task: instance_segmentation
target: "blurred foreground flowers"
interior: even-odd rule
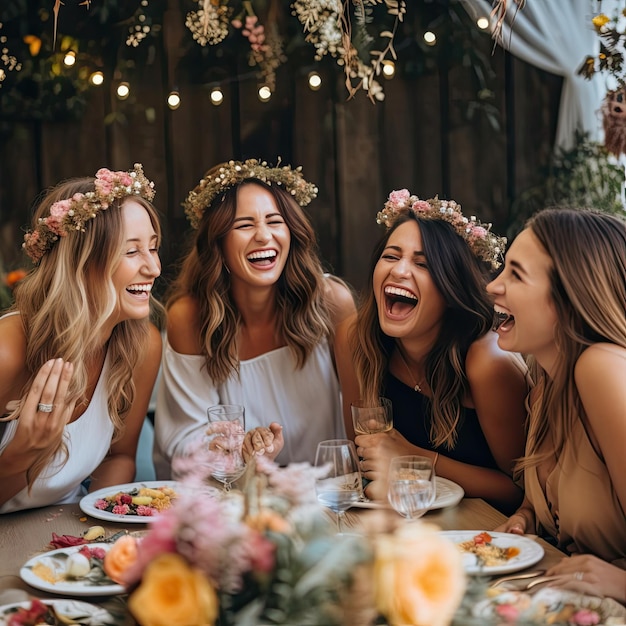
[[[252,626],[265,625],[318,626],[369,626],[375,624],[430,626],[448,626],[463,596],[466,582],[460,552],[431,525],[420,523],[405,524],[398,518],[372,512],[364,516],[363,534],[335,535],[332,519],[316,501],[314,485],[317,469],[307,464],[295,464],[283,469],[261,458],[248,468],[244,489],[227,493],[208,486],[199,472],[189,471],[178,488],[180,495],[172,507],[158,515],[143,538],[124,537],[112,546],[105,567],[130,589],[129,608],[140,626]],[[190,462],[187,468],[203,466]]]

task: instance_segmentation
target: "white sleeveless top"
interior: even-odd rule
[[[57,453],[35,481],[30,494],[24,489],[0,507],[0,513],[5,513],[44,506],[78,501],[86,492],[81,484],[101,463],[109,451],[114,429],[108,413],[106,383],[109,366],[109,356],[107,352],[101,374],[88,407],[78,419],[65,426],[64,439],[68,452],[67,462],[63,465],[64,456],[62,452]],[[0,446],[0,456],[15,434],[19,419],[7,422]]]
[[[267,426],[274,420],[282,425],[285,444],[276,461],[281,464],[293,462],[314,462],[317,444],[321,440],[345,437],[340,389],[327,340],[320,344],[313,350],[302,369],[297,369],[292,353],[288,347],[282,347],[248,360],[241,361],[239,376],[234,371],[226,382],[216,387],[207,373],[203,356],[177,354],[165,340],[162,364],[162,377],[158,387],[155,421],[156,442],[168,460],[184,454],[185,446],[194,438],[204,433],[208,421],[207,408],[217,404],[239,404],[245,406],[245,425],[247,431],[259,426]]]

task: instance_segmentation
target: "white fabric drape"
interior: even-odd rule
[[[564,78],[555,145],[566,149],[572,147],[576,130],[587,132],[591,140],[603,142],[603,131],[600,107],[608,89],[614,87],[605,75],[596,73],[591,80],[578,76],[577,72],[587,55],[598,56],[600,41],[590,19],[600,11],[612,18],[617,7],[624,4],[623,0],[603,0],[601,4],[594,0],[527,0],[521,10],[513,0],[509,0],[502,31],[501,45],[517,57],[537,67]],[[493,4],[487,0],[462,0],[463,6],[473,19],[489,15]]]

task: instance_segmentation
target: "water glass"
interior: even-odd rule
[[[388,499],[391,506],[399,513],[410,520],[419,518],[428,510],[433,503],[436,495],[435,474],[433,460],[427,457],[411,455],[392,458],[390,465],[388,484]]]
[[[245,408],[240,405],[216,405],[208,408],[207,412],[209,421],[206,432],[206,436],[208,447],[207,461],[211,475],[217,480],[223,483],[225,491],[229,491],[232,483],[244,473],[246,465],[243,456],[243,446],[245,435]]]
[[[351,404],[351,411],[354,430],[356,435],[363,434],[371,434],[381,432],[387,432],[393,428],[393,420],[392,403],[388,398],[380,397],[375,404],[365,402],[361,400],[355,403]]]

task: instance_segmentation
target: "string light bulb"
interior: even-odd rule
[[[128,82],[121,82],[118,86],[116,91],[118,99],[124,100],[129,97],[130,91],[130,86]]]
[[[172,110],[178,109],[181,103],[180,95],[178,91],[171,91],[167,98],[168,107]]]
[[[211,90],[210,94],[210,98],[213,105],[218,106],[223,103],[224,95],[220,87],[216,87]]]
[[[383,61],[382,70],[383,75],[388,79],[394,78],[395,72],[395,63],[390,60]]]
[[[316,91],[320,89],[322,82],[322,78],[317,72],[313,71],[308,74],[308,83],[311,90]]]
[[[75,52],[71,50],[66,53],[64,57],[63,62],[67,67],[69,67],[73,66],[76,62],[76,54]]]
[[[265,102],[269,101],[272,95],[271,89],[267,86],[265,85],[261,87],[260,87],[258,91],[258,95],[259,99],[263,102]]]
[[[91,75],[89,79],[91,83],[95,86],[99,86],[103,84],[104,80],[104,76],[103,72],[99,71],[94,71]]]
[[[432,31],[428,31],[424,33],[423,38],[427,45],[432,46],[436,45],[436,36]]]
[[[489,19],[484,16],[482,16],[477,19],[477,25],[481,30],[485,30],[489,27],[490,23]]]

